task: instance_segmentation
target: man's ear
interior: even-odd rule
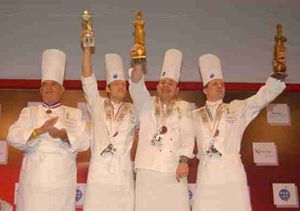
[[[43,87],[41,86],[39,89],[41,95],[42,97],[42,91]]]
[[[106,88],[105,88],[107,93],[110,93],[110,89],[107,85]]]
[[[206,96],[207,94],[207,89],[205,88],[204,87],[203,92]]]
[[[64,93],[65,89],[62,85],[61,90],[61,95]]]
[[[177,87],[175,93],[175,95],[177,95],[180,89],[181,88]]]

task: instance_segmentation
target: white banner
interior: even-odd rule
[[[0,165],[6,165],[8,161],[8,145],[7,141],[0,141]]]
[[[293,183],[273,183],[273,191],[274,205],[275,205],[280,208],[286,207],[297,208],[299,207],[298,190],[297,186]]]
[[[290,114],[290,110],[288,105],[286,104],[269,104],[267,107],[267,119],[269,124],[272,125],[291,125]]]
[[[33,106],[37,106],[43,103],[41,102],[27,102],[27,107]]]
[[[273,165],[279,165],[278,162],[278,158],[277,147],[274,142],[253,142],[253,151],[254,163],[256,163],[256,165],[262,165],[266,166]]]

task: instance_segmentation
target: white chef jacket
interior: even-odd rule
[[[190,158],[194,157],[193,153],[194,143],[194,134],[192,129],[193,125],[191,114],[191,107],[189,103],[184,101],[176,101],[172,106],[171,113],[165,121],[157,121],[156,114],[157,106],[161,107],[163,105],[158,98],[149,96],[150,94],[145,85],[144,78],[142,78],[138,83],[134,83],[130,80],[130,85],[129,89],[132,99],[137,110],[140,124],[139,141],[136,158],[135,168],[145,169],[162,172],[176,172],[179,162],[180,156],[185,156]],[[162,147],[157,147],[152,145],[151,141],[153,138],[154,134],[158,132],[163,125],[167,128],[167,132],[160,134],[163,143]]]
[[[75,210],[75,201],[77,176],[76,159],[77,152],[87,150],[89,146],[89,137],[85,130],[86,124],[82,119],[82,112],[78,109],[62,106],[53,109],[51,114],[46,113],[47,108],[40,106],[27,107],[22,110],[18,120],[10,127],[7,139],[10,145],[25,151],[20,174],[17,203],[17,211],[51,211],[56,210],[67,211],[71,211]],[[60,138],[53,138],[47,133],[42,134],[34,139],[27,141],[35,128],[41,127],[46,121],[53,117],[58,117],[58,121],[54,126],[60,129],[65,127],[71,145],[64,143]]]
[[[191,112],[191,108],[190,104],[184,101],[174,101],[167,107],[160,102],[159,98],[151,97],[145,85],[144,79],[134,84],[130,79],[130,85],[129,89],[132,99],[137,110],[140,124],[139,140],[136,157],[135,166],[137,170],[135,211],[150,211],[154,210],[161,211],[167,210],[180,211],[190,211],[189,202],[187,178],[182,178],[179,183],[176,180],[176,172],[179,162],[180,156],[185,156],[193,159],[194,138]],[[162,145],[153,145],[152,141],[155,134],[159,133]],[[162,118],[165,114],[168,118]]]
[[[134,207],[134,186],[132,165],[130,157],[130,151],[132,146],[134,135],[134,129],[136,121],[135,109],[131,103],[124,103],[117,105],[108,99],[100,97],[95,76],[93,75],[90,77],[81,77],[83,88],[88,104],[88,109],[91,115],[92,121],[92,140],[91,145],[92,155],[90,163],[88,178],[87,189],[84,205],[84,211],[113,210],[133,211]],[[101,152],[107,147],[110,142],[116,150],[114,155],[106,155],[101,156]]]
[[[260,89],[257,94],[245,100],[235,100],[228,104],[222,104],[222,100],[214,103],[207,101],[206,106],[193,111],[194,126],[196,133],[198,152],[197,156],[200,161],[198,168],[197,180],[194,211],[223,211],[227,210],[238,211],[251,211],[251,206],[246,175],[240,156],[241,143],[244,131],[250,122],[257,116],[259,112],[279,95],[285,88],[285,83],[270,77],[267,81],[265,86]],[[222,157],[209,157],[206,153],[213,138],[213,134],[210,129],[217,120],[216,115],[218,107],[223,107],[223,111],[217,128],[218,132],[214,145],[221,154],[222,152]],[[212,113],[213,121],[210,120],[207,110]]]

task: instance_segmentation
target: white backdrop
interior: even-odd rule
[[[68,0],[53,0],[49,1],[39,0],[1,0],[0,7],[0,48],[0,65],[1,79],[40,79],[41,55],[44,50],[50,48],[59,48],[67,54],[67,67],[66,80],[79,80],[81,69],[81,51],[79,41],[81,30],[81,15],[84,10],[89,10],[94,16],[94,29],[96,36],[96,52],[94,56],[94,70],[98,80],[104,80],[104,54],[109,53],[119,53],[123,58],[126,69],[130,63],[129,50],[133,43],[133,29],[132,22],[135,18],[135,10],[143,10],[143,17],[146,21],[146,42],[148,54],[148,66],[149,72],[146,79],[154,81],[158,80],[165,51],[170,48],[180,49],[183,53],[182,81],[200,81],[198,62],[199,56],[206,53],[214,53],[221,58],[226,82],[264,82],[271,70],[271,62],[274,43],[275,25],[280,22],[283,26],[283,33],[288,39],[287,47],[288,51],[288,83],[300,83],[300,0],[294,0],[156,0],[140,1],[134,0],[86,0],[82,1]]]

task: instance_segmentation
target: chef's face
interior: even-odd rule
[[[207,84],[203,90],[203,91],[206,96],[208,101],[215,102],[219,100],[224,98],[225,96],[225,85],[223,80],[221,79],[215,79],[211,81]]]
[[[162,101],[168,100],[167,101],[173,100],[178,93],[179,92],[179,88],[176,81],[170,78],[162,78],[157,86],[158,95]]]
[[[40,91],[43,101],[51,105],[56,102],[60,101],[62,95],[65,89],[56,81],[52,80],[45,80],[44,82],[43,80],[41,87],[40,86]]]
[[[121,101],[125,98],[127,90],[126,89],[126,82],[123,80],[116,80],[112,82],[106,88],[106,90],[112,100]]]

